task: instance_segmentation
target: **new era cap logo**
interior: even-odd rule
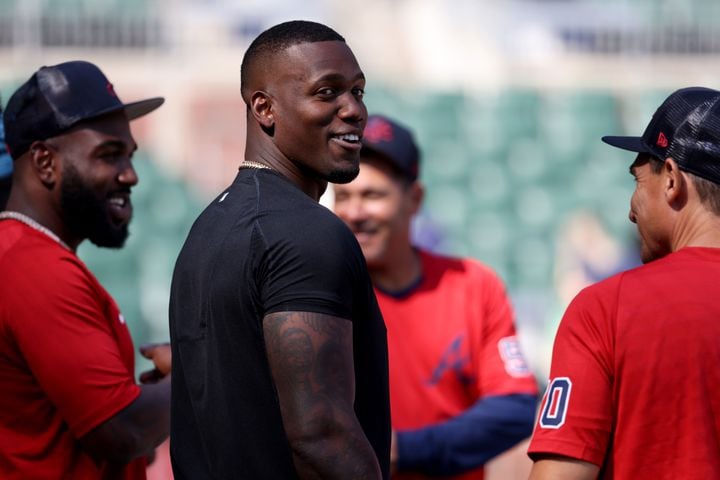
[[[387,122],[381,119],[375,119],[368,123],[364,131],[363,136],[365,139],[373,143],[376,143],[381,141],[390,142],[393,140],[393,133],[392,126]]]
[[[666,137],[663,132],[660,132],[658,138],[656,142],[657,146],[659,146],[665,149],[668,145],[668,141]]]

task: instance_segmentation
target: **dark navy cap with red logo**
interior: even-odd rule
[[[630,151],[649,154],[661,160],[673,158],[681,169],[716,183],[720,183],[720,91],[702,87],[688,87],[673,92],[656,111],[642,136],[637,137],[606,136],[601,139],[610,145]]]
[[[71,61],[56,65],[42,67],[26,82],[18,88],[8,101],[3,117],[6,144],[13,159],[17,159],[28,150],[32,142],[51,138],[64,132],[79,122],[122,110],[126,113],[128,120],[135,119],[156,109],[164,102],[163,98],[158,97],[126,104],[122,103],[116,94],[112,85],[96,65],[83,61]]]
[[[418,179],[420,158],[419,151],[410,130],[396,122],[382,115],[370,115],[362,139],[363,147],[360,154],[374,153],[382,155],[400,174],[412,181]]]

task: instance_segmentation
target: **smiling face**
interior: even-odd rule
[[[422,197],[422,188],[418,182],[409,183],[398,178],[385,161],[375,156],[363,157],[359,174],[356,179],[345,185],[334,185],[335,198],[334,211],[348,226],[357,238],[370,269],[381,269],[388,265],[397,252],[410,247],[410,225],[412,218],[419,210]]]
[[[365,82],[364,75],[350,49],[344,42],[335,41],[294,44],[274,57],[267,72],[275,72],[276,76],[267,79],[267,95],[269,96],[273,141],[278,151],[307,175],[334,183],[345,183],[356,177],[359,167],[360,140],[367,118],[367,111],[363,101]]]
[[[86,122],[47,142],[56,152],[61,161],[60,200],[62,220],[67,231],[78,241],[86,238],[98,246],[116,248],[121,247],[128,235],[128,227],[132,214],[130,195],[131,187],[137,184],[138,178],[131,161],[136,145],[130,132],[129,124],[123,111]]]

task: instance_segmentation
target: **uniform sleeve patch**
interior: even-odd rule
[[[498,342],[498,347],[500,355],[504,363],[504,367],[507,373],[514,377],[523,377],[531,374],[530,370],[520,348],[520,344],[516,336],[503,337]]]
[[[558,429],[565,423],[572,387],[572,381],[567,377],[560,377],[552,379],[547,388],[539,420],[540,427],[548,429]]]

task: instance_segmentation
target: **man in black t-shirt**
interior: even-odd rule
[[[330,182],[350,182],[359,172],[360,141],[368,114],[363,103],[364,76],[344,38],[328,27],[313,22],[295,21],[278,25],[262,33],[247,50],[241,68],[241,92],[247,107],[247,134],[245,159],[234,182],[208,206],[196,221],[176,263],[171,293],[170,322],[173,354],[171,452],[175,479],[388,478],[390,434],[386,333],[360,248],[350,230],[317,200]]]

